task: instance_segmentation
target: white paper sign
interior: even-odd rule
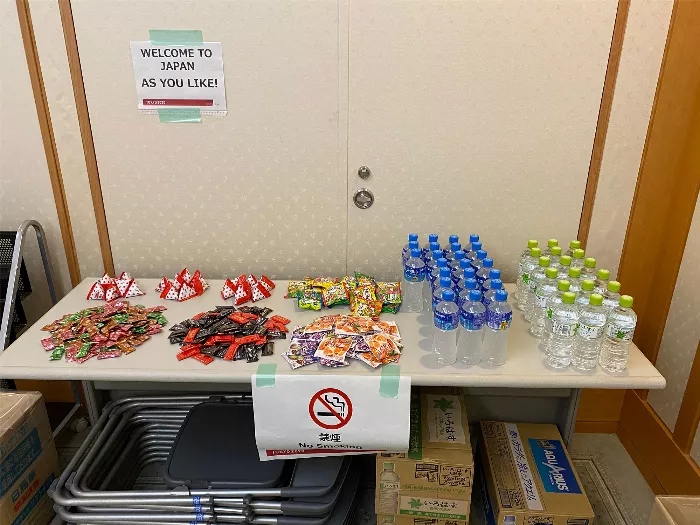
[[[221,112],[226,110],[226,103],[222,51],[221,42],[205,42],[200,45],[153,45],[148,41],[131,42],[131,50],[139,109],[152,110],[163,108],[181,109],[186,108],[196,108],[203,112]]]
[[[407,451],[409,443],[410,405],[410,377],[400,376],[397,397],[383,397],[380,393],[381,376],[334,376],[308,375],[277,375],[274,387],[260,387],[254,379],[252,386],[256,440],[261,460],[286,459],[297,457],[325,456],[341,453],[368,453],[388,450],[395,451]]]

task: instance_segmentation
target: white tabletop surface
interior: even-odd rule
[[[275,356],[263,357],[256,363],[216,360],[208,366],[193,359],[177,361],[178,345],[171,345],[167,339],[169,326],[215,306],[232,302],[222,300],[220,294],[223,281],[213,280],[203,295],[181,303],[163,299],[154,291],[158,279],[137,279],[137,283],[146,295],[129,299],[131,304],[164,305],[168,323],[163,333],[157,334],[130,354],[117,358],[101,360],[94,358],[82,363],[49,360],[50,353],[43,349],[39,340],[49,335],[39,329],[66,314],[103,303],[84,299],[96,278],[88,278],[83,281],[0,355],[0,377],[15,379],[181,382],[195,382],[248,384],[260,363],[277,363],[277,374],[381,374],[381,368],[373,370],[359,361],[351,360],[351,366],[335,369],[313,364],[293,371],[280,354],[288,348],[288,340],[275,340]],[[539,340],[528,332],[529,325],[520,311],[515,310],[508,338],[508,360],[502,367],[474,366],[438,366],[431,351],[432,335],[429,314],[382,314],[382,318],[396,320],[405,346],[400,360],[401,374],[411,376],[413,385],[437,385],[522,388],[563,388],[657,389],[665,387],[665,380],[636,346],[632,345],[627,370],[619,374],[610,374],[599,368],[590,372],[580,372],[573,369],[555,370],[547,367],[538,346]],[[278,281],[271,298],[256,302],[256,306],[266,306],[292,321],[289,326],[304,324],[321,315],[348,311],[346,307],[313,311],[299,309],[295,300],[285,299],[287,281]]]

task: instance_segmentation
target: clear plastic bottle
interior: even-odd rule
[[[529,290],[527,295],[525,313],[525,319],[532,322],[532,315],[535,304],[535,299],[534,297],[535,291],[540,282],[546,278],[545,272],[549,265],[549,257],[541,256],[538,260],[538,265],[532,272],[529,282]]]
[[[537,247],[532,247],[528,256],[528,257],[522,260],[520,265],[521,269],[520,274],[520,278],[517,283],[518,290],[518,298],[517,309],[525,311],[526,309],[529,291],[529,284],[534,271],[537,267],[539,258],[541,255],[541,249]]]
[[[466,254],[466,258],[472,261],[477,258],[477,252],[482,249],[482,243],[478,241],[476,242],[471,243],[471,250],[469,250]]]
[[[603,298],[601,294],[594,293],[590,296],[588,305],[579,305],[579,321],[572,359],[572,365],[579,370],[592,370],[597,366],[602,339],[607,317],[607,313],[605,309],[602,305]]]
[[[609,312],[616,308],[619,304],[620,299],[621,295],[620,294],[621,284],[617,281],[609,281],[607,286],[607,290],[603,294],[603,305]]]
[[[576,333],[576,328],[578,324],[578,309],[575,304],[575,295],[571,292],[565,292],[562,296],[562,303],[552,309],[552,316],[548,323],[548,328],[551,330],[546,349],[546,363],[553,368],[564,368],[569,366],[571,362]]]
[[[482,294],[482,298],[481,300],[485,307],[488,307],[492,303],[495,298],[495,296],[498,291],[503,289],[503,285],[501,279],[493,279],[491,282],[491,288],[486,292]]]
[[[410,255],[410,251],[411,247],[409,246],[411,242],[418,242],[418,235],[414,233],[408,233],[408,243],[403,247],[402,256],[402,266],[405,266],[408,259]]]
[[[632,341],[638,317],[632,309],[633,297],[624,294],[619,301],[619,306],[608,313],[607,320],[604,331],[604,336],[600,352],[599,363],[602,368],[610,372],[621,372],[625,370],[629,354],[629,347]]]
[[[610,279],[610,274],[609,270],[605,269],[599,269],[597,272],[597,276],[595,280],[595,284],[594,293],[598,294],[603,295],[607,289],[607,285]]]
[[[551,321],[553,308],[563,303],[562,298],[564,293],[569,291],[570,283],[568,280],[557,280],[557,291],[548,298],[546,308],[545,328],[540,346],[541,350],[546,350],[547,344],[549,343],[549,339],[551,335]]]
[[[491,268],[489,272],[489,278],[482,284],[481,288],[484,295],[492,287],[491,284],[492,280],[497,279],[501,280],[501,271],[496,268]]]
[[[581,248],[581,242],[578,240],[573,240],[569,242],[569,247],[564,254],[565,255],[572,257],[575,250]]]
[[[400,484],[400,477],[395,471],[395,466],[393,462],[384,462],[383,469],[379,476],[377,513],[388,514],[394,514],[398,513]]]
[[[447,290],[455,291],[452,288],[453,283],[449,274],[444,276],[445,269],[442,269],[443,274],[440,278],[438,284],[433,292],[432,299],[432,303],[431,307],[434,312],[437,306],[443,299],[443,292]]]
[[[444,257],[450,261],[450,263],[456,258],[455,254],[459,251],[461,251],[461,244],[459,243],[451,243],[448,249],[445,250]]]
[[[585,251],[581,249],[577,249],[573,251],[571,267],[583,268],[585,260]]]
[[[461,305],[469,299],[469,295],[470,291],[474,290],[478,290],[478,285],[475,278],[471,277],[467,278],[465,277],[461,282],[461,286],[457,298],[457,303],[461,308]],[[468,269],[473,273],[473,269]],[[465,274],[466,276],[466,269]]]
[[[381,524],[379,525],[394,525],[395,523],[395,516],[393,515],[383,515],[381,518]]]
[[[436,260],[436,265],[428,276],[429,282],[433,290],[440,276],[440,268],[449,268],[447,259],[441,257]]]
[[[426,265],[426,271],[428,276],[437,266],[437,260],[443,257],[443,253],[440,248],[438,243],[432,243],[432,247],[433,246],[437,247],[433,251],[428,253],[424,258]]]
[[[486,257],[483,260],[481,267],[477,272],[476,277],[477,281],[481,287],[485,281],[489,278],[490,271],[493,266],[494,262],[492,258]]]
[[[580,289],[577,293],[575,304],[580,307],[589,304],[590,296],[594,293],[594,289],[595,285],[593,280],[587,279],[580,282]]]
[[[455,284],[454,288],[457,295],[459,295],[465,288],[465,281],[469,279],[475,279],[475,275],[476,273],[474,269],[470,266],[467,268],[466,266],[462,271],[462,276]]]
[[[426,308],[430,308],[432,297],[432,293],[434,286],[434,281],[439,275],[439,271],[438,260],[443,259],[443,267],[447,267],[447,260],[443,258],[443,252],[438,248],[432,252],[431,257],[426,263],[426,284],[423,289],[423,297]],[[438,243],[433,243],[434,245]]]
[[[527,244],[527,248],[521,253],[518,262],[518,271],[516,283],[516,289],[514,293],[514,297],[517,304],[520,300],[521,283],[523,271],[523,266],[525,262],[530,255],[530,249],[538,246],[538,240],[528,240]]]
[[[550,266],[557,268],[559,267],[562,250],[560,246],[555,246],[551,248],[549,256],[550,258]]]
[[[543,255],[548,257],[551,253],[551,249],[554,247],[558,246],[558,240],[556,239],[550,239],[547,241],[547,245],[543,251]]]
[[[423,247],[423,256],[424,256],[430,252],[434,251],[433,247],[431,245],[434,243],[438,243],[438,234],[432,233],[428,235],[428,241]]]
[[[568,273],[567,279],[570,283],[570,291],[573,293],[579,293],[581,286],[581,268],[575,267],[570,267]]]
[[[582,280],[591,280],[595,281],[597,273],[596,268],[597,263],[596,259],[591,257],[584,258],[584,265],[582,269],[582,273],[581,274]]]
[[[464,251],[460,249],[455,252],[454,253],[454,258],[453,260],[449,262],[449,265],[453,271],[458,270],[460,266],[460,262],[464,260],[465,260],[465,255],[466,255]]]
[[[448,246],[455,243],[459,243],[459,235],[453,234],[451,234],[448,239]]]
[[[483,265],[483,260],[488,257],[487,256],[487,251],[482,249],[477,251],[477,255],[476,259],[472,260],[471,263],[472,268],[473,268],[478,272],[481,268]]]
[[[459,267],[452,271],[452,278],[453,282],[458,283],[460,279],[464,278],[464,270],[468,268],[472,270],[470,262],[468,259],[464,258],[459,261]],[[456,293],[459,293],[458,287],[456,285]],[[476,273],[474,271],[474,275],[469,277],[475,278]]]
[[[465,252],[468,252],[472,250],[472,244],[476,242],[480,242],[480,239],[478,234],[470,234],[469,238],[469,242],[464,248]]]
[[[568,280],[568,273],[571,266],[571,256],[562,255],[559,260],[558,270],[559,274],[558,278],[562,280]]]
[[[547,314],[546,308],[549,297],[555,294],[557,290],[557,279],[558,273],[556,268],[548,267],[545,271],[545,278],[539,281],[534,291],[534,299],[531,317],[531,323],[530,332],[537,337],[542,337],[544,333],[545,321]]]
[[[508,293],[504,290],[499,290],[496,294],[493,301],[486,310],[486,326],[484,335],[483,360],[486,364],[493,366],[499,366],[505,363],[507,356],[507,333],[512,321],[512,310],[507,301]]]
[[[419,248],[413,248],[404,268],[403,296],[402,307],[403,311],[417,313],[422,311],[424,306],[423,299],[423,287],[426,286],[425,279],[425,264],[421,258]]]
[[[483,332],[482,328],[485,321],[485,313],[486,309],[481,302],[482,296],[478,290],[470,290],[468,298],[460,307],[460,323],[457,346],[457,360],[462,363],[470,365],[476,364],[481,361],[483,350]]]
[[[442,292],[442,299],[435,308],[434,313],[434,339],[433,348],[438,364],[445,365],[449,365],[455,363],[457,356],[457,330],[459,326],[459,307],[456,305],[454,291],[451,289],[447,289]]]
[[[429,260],[430,261],[434,259],[435,251],[440,251],[440,257],[442,257],[442,253],[439,243],[435,242],[429,244],[429,249],[423,249],[422,253],[422,257],[427,266]]]

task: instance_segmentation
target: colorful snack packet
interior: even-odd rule
[[[390,336],[395,340],[400,341],[401,339],[397,324],[393,321],[379,320],[375,322],[375,326],[383,333]]]
[[[298,306],[303,309],[318,310],[322,309],[322,297],[321,293],[311,289],[305,289],[299,297],[298,302]]]
[[[340,284],[342,284],[345,286],[346,290],[350,290],[356,288],[357,288],[358,284],[357,281],[354,276],[348,276],[346,275],[341,279]]]
[[[311,287],[325,289],[339,282],[338,278],[330,277],[316,277],[311,282]]]
[[[286,298],[299,298],[304,291],[310,287],[311,280],[307,278],[306,280],[289,281],[287,291]]]
[[[365,316],[374,318],[378,318],[382,310],[382,300],[369,300],[362,298],[355,298],[353,302],[351,302],[351,314],[358,316]]]
[[[338,315],[334,315],[330,316],[324,316],[317,319],[305,327],[303,333],[306,334],[317,332],[329,331],[333,329],[335,323],[341,317]]]
[[[327,307],[332,307],[338,305],[345,305],[349,304],[349,300],[348,293],[345,287],[341,282],[328,287],[322,291],[323,304]]]
[[[401,287],[399,282],[378,282],[376,287],[377,299],[378,299],[383,301],[382,312],[397,313],[400,307],[402,299],[401,294]]]
[[[324,358],[332,361],[345,362],[345,355],[350,348],[352,341],[350,338],[339,337],[333,334],[328,334],[320,342],[314,356],[320,358]]]

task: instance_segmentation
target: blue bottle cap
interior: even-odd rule
[[[431,252],[432,251],[440,250],[440,246],[439,243],[435,242],[430,242],[429,247]]]
[[[460,260],[459,261],[459,265],[460,269],[462,269],[471,268],[469,259],[464,258]]]
[[[491,288],[497,290],[503,289],[502,288],[502,281],[499,279],[492,279],[491,282]]]
[[[433,250],[432,253],[433,259],[438,260],[441,258],[443,258],[443,253],[441,250],[437,249],[438,250]]]
[[[476,280],[477,279],[471,278],[465,280],[465,289],[471,290],[473,289],[477,289],[478,284]]]
[[[453,243],[451,243],[450,248],[452,252],[456,253],[456,252],[461,250],[461,244],[457,242]]]
[[[412,248],[411,251],[411,257],[420,257],[421,254],[421,250],[418,248]]]
[[[459,236],[454,234],[449,236],[449,242],[450,244],[459,242]]]
[[[486,268],[490,268],[492,267],[494,262],[492,258],[485,257],[483,261],[483,266]]]
[[[446,277],[449,278],[451,277],[451,270],[450,268],[445,266],[446,267],[440,267],[439,273],[439,277],[442,278]]]
[[[494,279],[500,279],[501,277],[501,272],[499,269],[493,268],[489,271],[489,278],[493,280]]]
[[[472,250],[477,251],[482,249],[482,243],[477,241],[477,242],[472,243]]]
[[[508,294],[506,290],[500,289],[502,290],[497,290],[495,296],[496,301],[506,301],[508,296]]]
[[[476,272],[470,265],[469,267],[464,269],[463,275],[465,280],[473,279],[475,278]]]
[[[437,260],[437,265],[439,268],[446,267],[447,267],[448,263],[447,259],[443,257],[439,257]]]
[[[470,234],[469,241],[470,239],[470,243],[479,242],[479,235],[477,234]]]
[[[466,253],[461,249],[453,253],[455,253],[455,259],[460,261],[463,260],[464,260]]]
[[[469,292],[469,300],[472,301],[477,302],[481,301],[482,295],[480,291],[473,289],[472,288]]]
[[[440,281],[440,286],[444,288],[451,288],[452,282],[450,277],[441,276]]]
[[[437,242],[438,240],[438,234],[433,233],[428,235],[428,239],[429,243]]]
[[[418,241],[418,234],[414,233],[409,233],[408,236],[408,240],[409,242],[414,241]]]
[[[452,290],[443,290],[442,293],[442,300],[444,301],[453,302],[455,297],[454,295],[454,291]]]
[[[407,244],[409,245],[409,249],[419,248],[419,246],[418,241],[411,241]]]
[[[486,258],[487,254],[488,253],[484,250],[481,250],[481,249],[477,251],[477,259],[481,259],[482,260]]]

